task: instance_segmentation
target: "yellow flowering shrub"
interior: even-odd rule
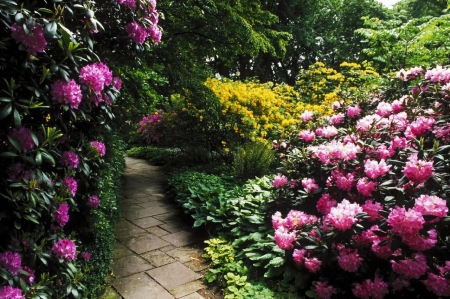
[[[364,69],[360,64],[345,62],[341,63],[339,72],[331,68],[327,68],[323,62],[317,62],[299,74],[299,80],[296,82],[295,89],[301,97],[301,101],[313,104],[321,104],[325,106],[330,106],[335,101],[339,100],[341,92],[350,93],[357,93],[362,91],[361,87],[365,93],[371,90],[375,90],[378,86],[380,78],[379,74],[368,68]]]
[[[277,138],[283,135],[287,128],[294,126],[305,109],[309,109],[323,113],[330,109],[322,105],[306,105],[299,101],[299,94],[295,91],[293,87],[285,85],[277,85],[269,82],[263,84],[256,81],[244,82],[225,79],[220,80],[215,78],[210,78],[204,83],[218,97],[221,109],[222,117],[226,120],[227,126],[232,127],[235,133],[240,134],[244,134],[245,139],[254,141],[260,139],[270,139]]]

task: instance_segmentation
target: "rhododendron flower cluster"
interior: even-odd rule
[[[155,142],[159,142],[162,136],[161,132],[161,128],[163,127],[165,123],[164,124],[163,118],[164,116],[162,111],[159,111],[144,117],[139,123],[139,129],[142,135],[146,137],[146,142],[148,143]]]
[[[19,129],[12,129],[10,135],[13,139],[17,140],[21,148],[22,152],[26,153],[35,147],[35,143],[31,135],[31,131],[26,128],[22,127]]]
[[[52,251],[55,255],[55,256],[59,258],[64,259],[69,262],[75,259],[76,255],[76,247],[75,243],[71,240],[67,239],[62,239],[58,241],[53,245]]]
[[[106,148],[104,143],[99,141],[92,141],[89,143],[92,149],[100,156],[104,156],[106,152]]]
[[[273,186],[276,188],[280,188],[284,186],[287,182],[288,180],[286,176],[279,174],[274,178],[273,182]]]
[[[1,289],[0,290],[0,298],[9,299],[25,299],[25,297],[22,293],[21,289],[12,287],[10,286],[6,286]]]
[[[100,200],[99,200],[98,196],[94,195],[93,195],[89,197],[87,201],[87,204],[89,207],[94,209],[98,207],[99,205]]]
[[[306,110],[301,114],[301,116],[300,117],[302,121],[303,122],[307,122],[313,119],[314,117],[314,113],[310,111]]]
[[[56,222],[62,227],[67,223],[69,219],[69,214],[68,216],[69,210],[69,205],[66,203],[62,203],[61,205],[60,203],[58,208],[53,214],[54,217]]]
[[[413,152],[406,163],[403,171],[406,177],[414,183],[419,184],[424,182],[428,180],[432,176],[434,168],[433,167],[433,162],[429,161],[419,160],[417,154]]]
[[[19,270],[23,268],[22,267],[21,265],[22,261],[20,255],[16,252],[8,251],[4,251],[6,252],[0,253],[0,265],[13,275],[18,275]]]
[[[448,205],[450,178],[446,161],[450,159],[447,144],[450,140],[450,126],[447,119],[449,113],[448,102],[449,94],[444,86],[450,83],[450,70],[439,66],[426,72],[426,79],[411,88],[408,95],[398,96],[391,102],[382,95],[373,95],[346,108],[344,104],[333,105],[336,117],[317,118],[312,123],[305,113],[305,122],[300,122],[294,132],[300,132],[299,136],[290,136],[287,147],[283,151],[283,165],[286,170],[284,181],[301,180],[301,186],[290,187],[280,184],[275,194],[277,204],[292,209],[293,222],[283,218],[279,211],[273,215],[272,222],[276,237],[275,241],[279,247],[288,251],[286,257],[294,262],[299,275],[305,277],[316,270],[321,283],[316,282],[315,292],[318,298],[330,298],[334,294],[323,289],[332,283],[346,294],[351,291],[356,298],[383,298],[390,292],[405,292],[405,298],[415,291],[424,292],[424,297],[450,296],[450,262],[446,258],[449,212]],[[398,76],[406,82],[424,75],[426,71],[420,67],[408,71],[402,70]],[[330,124],[343,124],[341,129],[328,134]],[[379,268],[374,276],[364,270],[375,265]],[[354,277],[354,281],[344,280],[340,275],[341,271],[349,272],[345,277]]]
[[[26,33],[22,25],[18,24],[14,24],[10,27],[11,33],[11,37],[17,41],[22,43],[27,49],[30,54],[35,56],[39,53],[44,51],[47,44],[47,42],[44,37],[44,32],[43,28],[39,25],[35,25],[29,28],[30,32],[29,34]]]
[[[378,275],[373,281],[368,279],[362,282],[361,284],[357,283],[353,289],[353,293],[357,298],[366,299],[382,299],[388,292],[388,284],[381,279]]]
[[[70,196],[75,196],[78,186],[76,180],[72,177],[66,177],[68,178],[64,178],[62,182],[64,187],[65,187],[68,193],[72,195]]]
[[[77,154],[71,151],[65,151],[61,156],[61,163],[66,166],[67,166],[72,169],[73,169],[77,168],[79,163],[79,159]]]
[[[109,69],[107,65],[101,62],[98,62],[82,67],[79,74],[80,82],[87,85],[92,91],[90,99],[97,107],[103,100],[106,104],[110,104],[108,98],[101,93],[105,87],[111,85],[113,78],[112,73]]]
[[[317,282],[315,285],[315,292],[319,299],[330,299],[331,297],[336,291],[334,287],[328,284],[328,282]]]
[[[66,82],[63,80],[59,80],[52,84],[51,88],[51,92],[52,98],[55,102],[58,102],[62,104],[67,104],[72,109],[77,109],[82,99],[81,87],[73,80]]]

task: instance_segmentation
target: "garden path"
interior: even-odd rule
[[[183,221],[179,209],[164,196],[164,189],[165,177],[159,167],[150,165],[144,160],[126,157],[126,168],[124,174],[124,196],[120,203],[122,215],[115,229],[116,245],[112,264],[113,274],[112,288],[109,288],[101,298],[106,299],[170,299],[174,298],[191,299],[210,298],[199,295],[207,293],[206,288],[202,280],[203,275],[207,270],[207,263],[201,258],[203,245],[202,237],[196,235]]]

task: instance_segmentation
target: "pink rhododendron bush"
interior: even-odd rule
[[[119,167],[123,159],[122,148],[114,129],[112,107],[121,88],[121,80],[113,72],[114,56],[124,52],[128,55],[137,48],[142,49],[160,41],[161,34],[155,0],[115,1],[2,1],[0,5],[0,247],[0,298],[96,298],[104,283],[105,276],[109,274],[114,241],[112,220],[118,216],[117,207]]]
[[[427,298],[450,297],[450,219],[449,215],[450,145],[450,69],[439,66],[428,70],[418,68],[398,72],[399,85],[404,87],[405,92],[390,99],[382,93],[363,100],[354,100],[349,105],[347,99],[334,103],[335,115],[327,118],[310,117],[301,123],[284,148],[279,147],[286,171],[274,177],[273,184],[277,194],[276,205],[278,211],[272,216],[275,243],[286,252],[285,276],[310,295],[320,299],[337,298]]]

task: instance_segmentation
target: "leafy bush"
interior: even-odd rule
[[[449,146],[449,69],[438,66],[433,69],[414,68],[400,71],[397,77],[410,84],[409,93],[397,98],[392,103],[382,100],[383,95],[375,95],[349,107],[337,106],[336,116],[315,123],[311,122],[300,127],[300,138],[294,136],[286,142],[284,172],[277,175],[273,181],[277,197],[273,204],[278,211],[272,217],[272,223],[275,231],[274,238],[280,248],[286,251],[287,263],[294,269],[286,278],[295,281],[296,286],[304,291],[311,287],[310,295],[320,298],[348,298],[354,296],[358,298],[380,298],[400,295],[406,298],[428,298],[435,296],[450,296],[450,281],[447,275],[450,257],[447,248],[449,241],[449,221],[448,210],[450,169],[447,162],[450,157]]]
[[[115,202],[118,190],[116,186],[123,166],[122,148],[110,127],[114,116],[112,106],[116,101],[122,83],[105,62],[122,51],[129,52],[133,48],[144,48],[145,40],[134,41],[137,31],[149,41],[159,41],[155,1],[139,1],[135,9],[119,3],[110,4],[103,1],[38,1],[26,2],[2,1],[0,7],[0,69],[2,76],[0,83],[0,195],[2,202],[0,214],[0,298],[93,298],[102,286],[102,280],[108,272],[113,243],[112,229],[117,213]],[[134,24],[126,24],[134,19]]]
[[[177,149],[160,147],[148,146],[141,147],[134,147],[130,149],[126,152],[128,156],[132,157],[141,158],[147,160],[150,164],[159,166],[166,165],[174,160],[181,152]]]
[[[272,148],[267,142],[261,141],[255,141],[257,142],[247,143],[242,147],[236,149],[233,154],[233,168],[236,176],[247,179],[262,176],[268,173],[270,166],[274,160],[275,153]]]

